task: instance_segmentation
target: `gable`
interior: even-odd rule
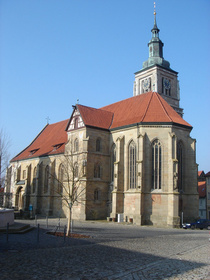
[[[85,125],[83,121],[80,113],[78,109],[75,107],[71,117],[69,121],[67,126],[66,131],[68,131],[84,127]]]

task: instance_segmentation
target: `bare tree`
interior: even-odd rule
[[[85,200],[85,193],[86,189],[84,183],[84,178],[85,172],[86,167],[85,160],[81,159],[81,155],[77,155],[73,150],[72,145],[70,151],[70,152],[65,153],[59,161],[58,176],[55,176],[55,172],[50,174],[51,178],[52,176],[57,183],[58,184],[54,184],[54,191],[57,196],[61,198],[63,204],[67,207],[68,211],[68,216],[67,235],[70,235],[71,231],[72,213],[73,206],[78,203],[82,204]]]
[[[4,187],[5,177],[6,169],[7,169],[9,162],[9,156],[10,140],[8,136],[4,131],[2,128],[0,131],[0,187],[1,193],[3,193],[2,191],[3,185]]]

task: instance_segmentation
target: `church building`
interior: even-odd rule
[[[12,193],[12,207],[17,209],[28,210],[31,204],[33,211],[42,215],[65,216],[67,212],[60,199],[54,191],[57,183],[50,174],[55,174],[60,180],[65,181],[61,159],[67,154],[72,156],[74,163],[80,171],[81,183],[84,190],[83,202],[73,204],[73,219],[85,220],[90,219],[109,219],[114,221],[120,217],[122,221],[132,222],[139,225],[150,225],[172,227],[179,227],[182,220],[187,221],[198,217],[199,201],[197,186],[196,141],[190,137],[192,126],[183,119],[183,109],[179,106],[180,96],[178,73],[170,68],[170,63],[163,58],[163,44],[159,37],[159,30],[156,21],[156,14],[154,11],[154,25],[152,29],[152,38],[148,44],[149,52],[149,59],[144,62],[141,70],[135,73],[135,78],[132,97],[97,109],[79,104],[74,105],[70,119],[56,123],[46,125],[29,146],[12,159],[8,168],[6,190]]]

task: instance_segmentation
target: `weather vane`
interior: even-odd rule
[[[154,1],[154,15],[156,15],[156,3]]]

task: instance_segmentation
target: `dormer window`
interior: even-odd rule
[[[36,153],[39,149],[33,149],[32,151],[31,149],[29,156],[30,156]]]
[[[53,149],[54,147],[53,151],[55,151],[59,149],[64,143],[60,143],[60,144],[53,145]]]

